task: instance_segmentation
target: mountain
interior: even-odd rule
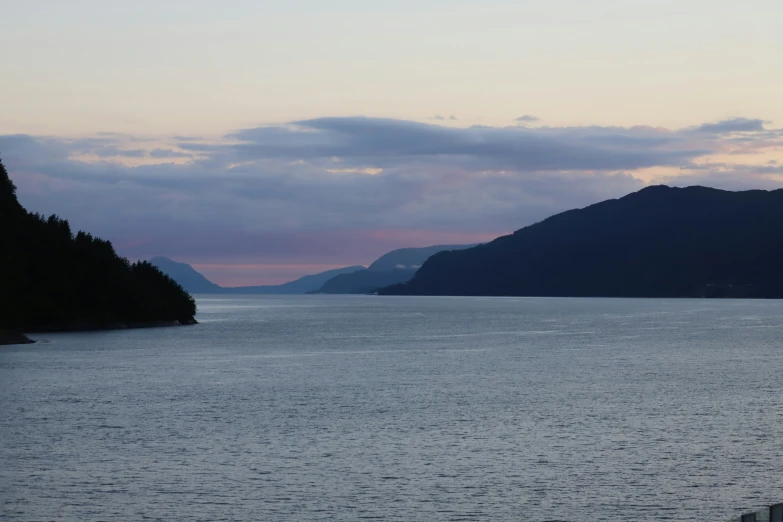
[[[111,243],[84,232],[72,233],[68,221],[53,215],[47,218],[27,212],[18,202],[13,184],[0,161],[0,290],[0,330],[7,339],[10,332],[93,329],[195,322],[196,305],[192,297],[173,280],[145,261],[130,263],[116,254]]]
[[[223,289],[216,284],[210,281],[188,264],[174,261],[165,257],[156,257],[149,259],[149,263],[155,266],[178,283],[187,291],[191,293],[215,293],[219,292]]]
[[[154,257],[148,261],[176,281],[189,292],[198,293],[245,294],[305,294],[319,288],[328,280],[338,275],[350,273],[359,270],[364,270],[364,266],[354,266],[334,269],[312,275],[307,275],[293,281],[278,285],[235,287],[222,287],[210,281],[188,264],[174,261],[165,257]]]
[[[327,294],[365,294],[372,293],[383,287],[399,283],[403,283],[409,281],[416,274],[416,269],[400,268],[401,269],[378,270],[365,269],[348,274],[339,275],[330,279],[314,293]]]
[[[438,253],[425,262],[410,282],[381,289],[382,294],[431,295],[666,297],[783,297],[783,190],[731,192],[702,187],[672,188],[665,186],[652,186],[617,200],[609,200],[581,209],[567,211],[488,243],[467,250]]]
[[[439,245],[420,248],[407,248],[399,249],[386,253],[375,261],[366,269],[356,271],[352,273],[339,275],[329,280],[314,292],[328,294],[364,294],[374,292],[380,288],[394,284],[407,282],[412,278],[420,266],[431,256],[442,251],[469,248],[475,245]]]
[[[469,248],[477,245],[437,245],[420,248],[404,248],[391,251],[383,255],[371,264],[368,268],[370,270],[386,270],[402,268],[417,269],[429,258],[433,255],[442,251],[451,250],[459,250]]]
[[[304,276],[293,281],[279,285],[241,287],[223,288],[222,293],[239,294],[305,294],[318,289],[326,282],[336,276],[344,275],[348,275],[354,272],[364,270],[364,267],[358,265],[325,271],[317,274]]]

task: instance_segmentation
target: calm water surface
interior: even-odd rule
[[[783,301],[327,297],[200,297],[199,325],[193,327],[38,336],[40,344],[0,348],[0,519],[84,521],[115,520],[405,520],[658,521],[725,520],[743,510],[783,499]]]

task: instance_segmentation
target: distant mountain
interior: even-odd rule
[[[236,287],[222,287],[210,281],[188,264],[174,261],[165,257],[156,257],[149,260],[151,264],[157,267],[164,273],[176,281],[189,292],[194,293],[248,294],[305,294],[319,288],[327,281],[336,275],[349,273],[359,270],[363,270],[364,266],[354,266],[330,270],[317,274],[304,276],[296,280],[279,285]]]
[[[339,275],[329,280],[314,293],[329,294],[363,294],[372,293],[383,287],[399,283],[403,283],[409,281],[416,274],[416,269],[400,268],[399,269],[379,270],[374,270],[366,269],[347,274]]]
[[[783,190],[732,192],[702,187],[676,188],[653,186],[619,199],[605,201],[583,209],[567,211],[488,243],[467,250],[437,253],[425,262],[409,282],[381,289],[382,294],[433,295],[665,297],[748,297],[783,298]]]
[[[380,288],[386,286],[409,281],[414,275],[420,266],[432,255],[446,250],[456,250],[469,248],[475,245],[439,245],[420,248],[405,248],[392,251],[385,254],[372,263],[369,268],[346,274],[339,275],[329,280],[313,293],[336,294],[364,294],[374,292]]]
[[[336,276],[345,275],[349,275],[354,272],[365,270],[363,266],[358,265],[325,271],[317,274],[304,276],[293,281],[279,285],[263,286],[221,288],[223,293],[237,294],[305,294],[318,289],[326,282]]]
[[[215,293],[219,292],[223,289],[216,284],[210,281],[188,264],[174,261],[165,257],[153,257],[148,262],[155,266],[182,286],[187,291],[191,293]]]
[[[391,251],[383,255],[371,264],[368,268],[370,270],[386,270],[402,268],[417,269],[431,256],[442,251],[459,250],[470,248],[477,245],[439,245],[420,248],[404,248]]]

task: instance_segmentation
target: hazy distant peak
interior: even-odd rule
[[[187,263],[174,261],[164,256],[155,256],[148,261],[180,284],[183,288],[192,293],[217,293],[240,294],[304,294],[318,289],[329,279],[340,274],[345,274],[364,269],[364,267],[358,265],[329,270],[316,274],[306,275],[295,280],[278,285],[271,285],[232,287],[222,287],[210,281]]]
[[[403,268],[404,269],[417,269],[431,256],[439,252],[449,250],[460,250],[468,248],[476,245],[435,245],[433,246],[417,248],[404,248],[391,251],[380,257],[370,265],[369,270],[386,270]]]
[[[178,262],[162,256],[157,256],[149,259],[149,263],[155,266],[170,277],[176,281],[186,290],[191,293],[214,293],[221,290],[220,286],[210,281],[187,263]]]

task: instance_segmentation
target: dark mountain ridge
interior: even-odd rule
[[[783,190],[732,192],[703,187],[673,188],[665,186],[652,186],[619,199],[606,201],[581,209],[569,210],[490,242],[467,250],[437,253],[425,262],[410,282],[381,289],[382,294],[416,295],[577,296],[630,297],[783,297]]]

